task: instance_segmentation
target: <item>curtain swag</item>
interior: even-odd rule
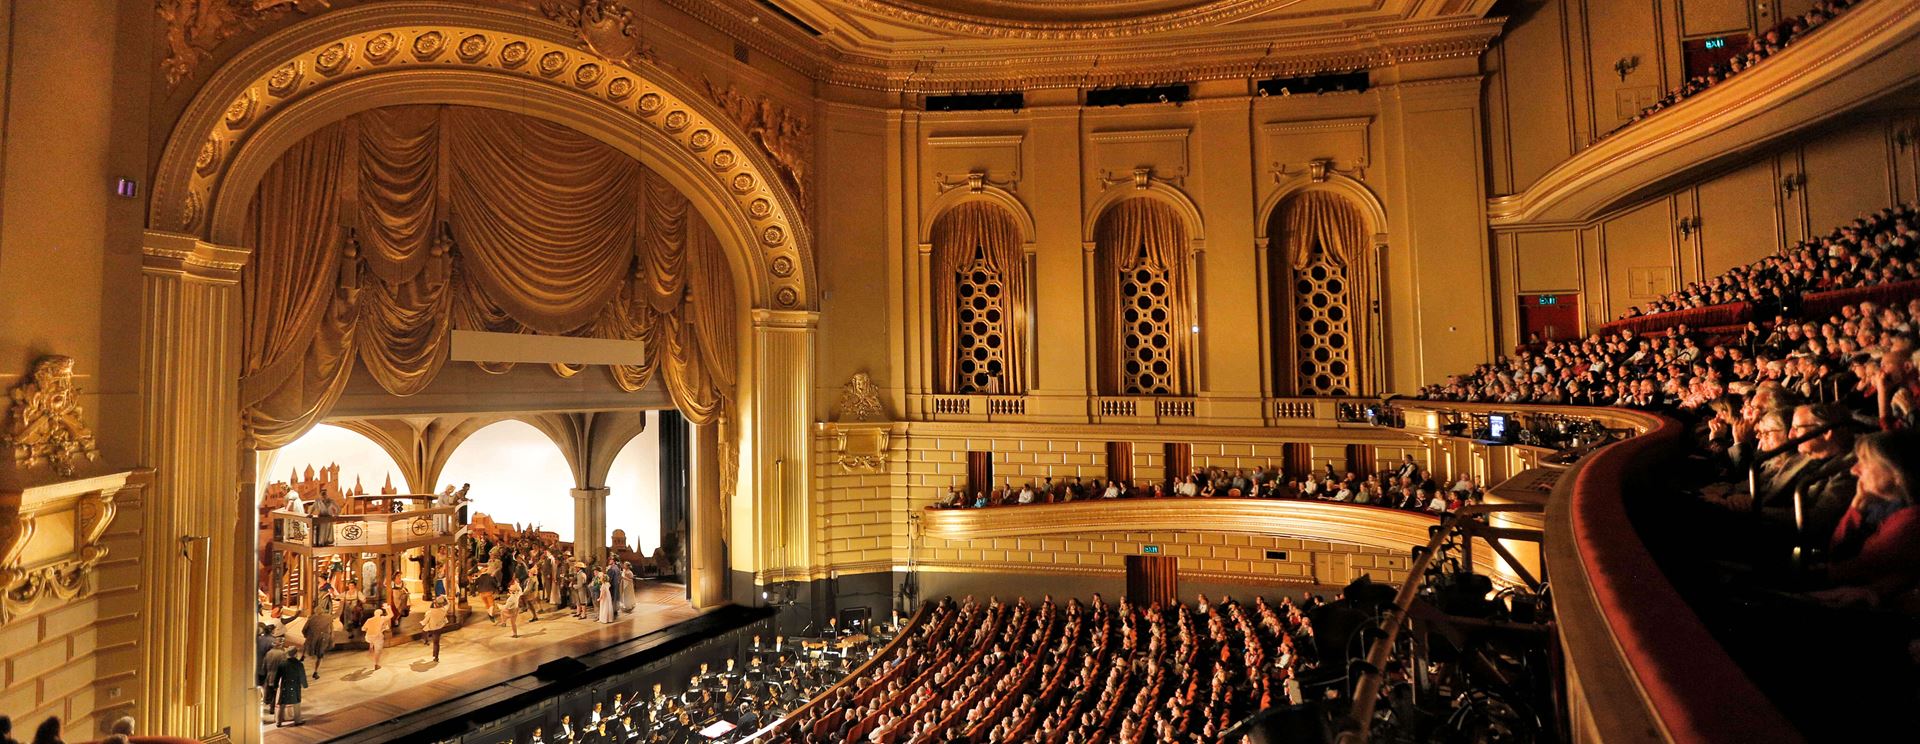
[[[264,176],[249,211],[245,244],[252,254],[241,277],[244,424],[253,448],[283,447],[315,424],[336,403],[357,363],[390,394],[405,396],[424,391],[448,360],[451,329],[643,340],[648,352],[642,365],[608,367],[613,382],[626,391],[640,390],[659,372],[662,384],[691,422],[705,425],[726,416],[737,375],[738,344],[733,279],[717,237],[670,184],[625,154],[564,126],[508,112],[458,106],[402,106],[371,110],[323,128],[291,148]],[[505,374],[511,363],[478,363],[488,373]],[[578,374],[580,367],[551,365],[562,377]]]

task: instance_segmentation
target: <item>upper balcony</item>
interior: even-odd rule
[[[1920,0],[1867,0],[1761,63],[1595,143],[1550,170],[1524,192],[1489,199],[1488,218],[1494,227],[1582,222],[1677,187],[1703,173],[1734,164],[1775,143],[1817,129],[1881,102],[1920,91]]]

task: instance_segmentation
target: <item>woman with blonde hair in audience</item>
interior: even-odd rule
[[[1814,594],[1821,600],[1836,604],[1890,605],[1907,601],[1920,581],[1920,509],[1914,509],[1914,489],[1920,485],[1920,434],[1909,432],[1883,432],[1862,437],[1855,446],[1856,461],[1852,470],[1858,480],[1857,493],[1832,536],[1827,576],[1837,587]]]

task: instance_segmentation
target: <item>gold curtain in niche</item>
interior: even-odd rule
[[[1305,269],[1311,261],[1312,248],[1316,241],[1345,272],[1345,285],[1355,368],[1351,372],[1354,394],[1371,394],[1366,366],[1370,358],[1372,306],[1376,284],[1373,255],[1374,245],[1366,216],[1351,200],[1334,193],[1323,191],[1305,191],[1287,198],[1278,208],[1269,232],[1277,231],[1283,242],[1280,247],[1293,272]],[[1276,335],[1277,343],[1292,343],[1292,334]]]
[[[1024,345],[1028,322],[1026,267],[1019,229],[1014,216],[1001,207],[987,202],[975,201],[960,204],[939,215],[932,225],[931,290],[935,383],[937,392],[950,393],[957,391],[958,315],[955,277],[972,264],[978,247],[990,268],[999,273],[1007,313],[1004,359],[1003,393],[1017,395],[1026,392]]]
[[[1124,360],[1123,308],[1120,303],[1121,274],[1144,265],[1163,272],[1170,286],[1169,298],[1171,345],[1169,350],[1173,363],[1169,379],[1175,395],[1192,395],[1195,357],[1191,301],[1194,296],[1189,271],[1191,248],[1182,218],[1171,206],[1147,196],[1118,201],[1099,217],[1095,227],[1095,282],[1098,359],[1097,382],[1101,394],[1116,395],[1125,393],[1122,371]]]
[[[398,396],[423,391],[448,360],[451,329],[559,334],[644,341],[648,351],[643,366],[608,368],[621,388],[637,391],[659,372],[668,393],[696,424],[723,418],[737,377],[736,308],[730,267],[716,236],[675,189],[631,158],[584,135],[544,121],[507,113],[461,107],[415,106],[373,110],[324,128],[289,150],[263,180],[249,214],[248,248],[254,252],[242,279],[245,420],[253,447],[280,447],[303,433],[337,401],[358,358],[382,388]],[[487,372],[506,373],[512,363],[482,364]]]
[[[342,282],[341,265],[358,266],[345,260],[337,219],[342,158],[347,146],[342,125],[325,126],[288,150],[263,177],[248,216],[249,223],[243,241],[252,255],[242,270],[242,365],[241,396],[246,434],[258,447],[282,447],[310,427],[340,397],[352,366],[353,291],[358,271],[351,268]]]

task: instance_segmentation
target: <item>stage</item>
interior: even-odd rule
[[[266,744],[300,744],[329,741],[456,699],[484,691],[533,672],[539,665],[558,658],[582,656],[701,616],[685,599],[683,585],[646,582],[636,585],[636,608],[609,625],[573,617],[568,612],[542,613],[538,622],[529,622],[526,612],[521,615],[518,638],[512,638],[507,626],[488,623],[483,612],[469,615],[465,626],[442,637],[440,662],[432,661],[431,648],[416,640],[384,650],[380,670],[375,671],[366,650],[336,649],[320,665],[321,678],[304,691],[304,725],[275,728],[270,715],[262,714]]]

